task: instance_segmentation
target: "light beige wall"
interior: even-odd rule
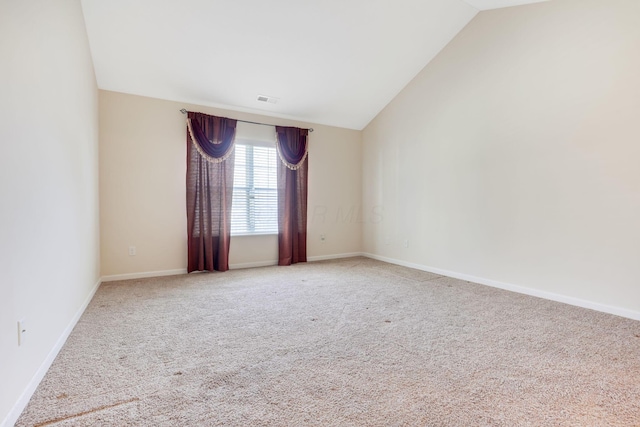
[[[558,0],[480,13],[363,131],[363,204],[369,211],[376,206],[383,211],[382,220],[365,223],[363,244],[365,251],[382,257],[523,287],[531,290],[609,306],[633,316],[640,316],[640,245],[640,78],[640,2],[633,0]]]
[[[45,372],[40,367],[52,361],[51,352],[58,348],[99,280],[99,239],[97,154],[98,134],[97,89],[79,0],[33,1],[2,0],[0,5],[0,269],[2,276],[0,283],[0,421],[12,425],[26,401],[20,395],[38,382],[31,379]],[[19,347],[17,339],[17,320],[26,318],[28,330],[25,343]]]
[[[355,214],[361,205],[361,134],[357,131],[290,121],[107,91],[100,91],[100,184],[102,255],[102,272],[103,276],[182,270],[186,268],[186,218],[185,207],[186,137],[185,116],[178,112],[181,108],[234,118],[261,122],[315,128],[310,138],[309,169],[309,227],[308,256],[315,257],[357,252],[361,250],[361,227]],[[277,260],[277,236],[240,236],[232,238],[230,260],[232,267],[272,263]],[[136,246],[137,255],[128,256],[128,246]],[[320,234],[327,235],[324,244],[320,240]]]

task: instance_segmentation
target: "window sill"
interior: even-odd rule
[[[276,232],[265,232],[263,233],[233,233],[229,236],[234,237],[241,237],[260,236],[276,236],[279,234]]]

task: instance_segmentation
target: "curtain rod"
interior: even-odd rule
[[[235,119],[239,122],[247,123],[252,124],[267,126],[275,126],[275,125],[257,122],[243,120],[237,119]],[[188,112],[185,108],[179,110],[183,114],[187,114]],[[309,132],[313,132],[314,130],[313,128],[309,128],[308,130]]]

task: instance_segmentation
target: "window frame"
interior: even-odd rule
[[[273,231],[254,231],[234,232],[232,228],[230,235],[232,237],[257,236],[261,236],[278,235],[279,232],[277,223],[278,219],[277,207],[278,209],[277,167],[277,163],[279,160],[275,141],[239,138],[234,143],[234,151],[237,147],[237,145],[256,147],[263,147],[273,149],[276,157],[276,186],[274,190],[275,194],[276,224],[276,229]],[[235,178],[235,172],[237,157],[237,150],[234,154],[234,177],[233,188],[234,194],[236,189]],[[233,219],[233,212],[234,206],[232,201],[231,211],[232,210],[231,216]],[[250,188],[255,189],[255,185]],[[250,187],[244,187],[248,190]]]

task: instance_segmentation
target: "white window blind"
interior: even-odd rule
[[[269,146],[237,142],[235,148],[234,182],[231,221],[231,235],[254,234],[277,234],[278,230],[277,203],[277,153],[274,145]]]

